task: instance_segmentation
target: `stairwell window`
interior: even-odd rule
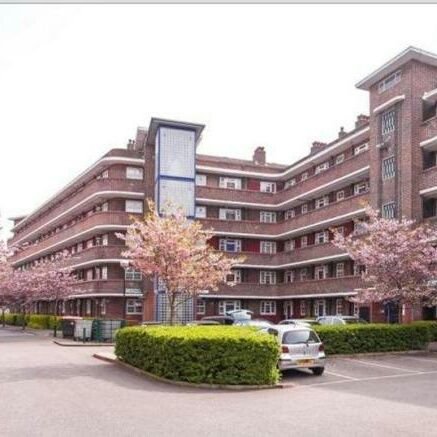
[[[129,213],[143,213],[143,201],[139,200],[126,200],[125,203],[125,211]]]
[[[219,188],[236,189],[241,189],[241,180],[240,178],[220,177],[219,182]]]
[[[381,119],[381,134],[384,136],[394,131],[396,127],[396,111],[394,109],[386,111],[382,114]]]
[[[260,184],[260,191],[262,192],[275,193],[276,191],[276,183],[274,182],[269,182],[261,181]]]
[[[382,160],[382,178],[383,180],[387,180],[393,178],[395,175],[395,160],[394,156],[391,156]]]
[[[274,271],[260,271],[260,284],[268,285],[272,285],[276,284],[276,272]]]
[[[241,209],[221,208],[220,208],[219,212],[219,216],[220,220],[239,221],[241,220]]]
[[[241,240],[237,239],[233,239],[223,238],[219,240],[219,248],[221,251],[230,252],[240,252],[241,250]]]
[[[395,202],[391,202],[384,204],[382,207],[382,214],[383,218],[390,219],[392,219],[396,217],[396,209]]]
[[[276,212],[272,211],[260,211],[260,222],[265,223],[276,223],[277,219],[277,217]]]
[[[274,301],[261,301],[260,304],[260,314],[263,315],[275,315],[276,313],[276,302]]]
[[[272,241],[261,241],[260,244],[260,253],[265,254],[275,254],[277,250],[277,247],[276,242]]]

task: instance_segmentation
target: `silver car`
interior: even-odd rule
[[[297,369],[310,369],[316,375],[322,375],[324,371],[326,357],[323,344],[317,334],[311,328],[300,325],[278,325],[273,328],[270,328],[266,331],[271,334],[277,335],[279,341],[281,345],[281,353],[278,365],[280,370]]]
[[[317,322],[322,325],[337,325],[358,324],[367,324],[368,322],[358,317],[354,316],[322,316],[317,318]]]

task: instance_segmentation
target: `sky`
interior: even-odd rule
[[[198,149],[199,153],[250,159],[255,148],[262,145],[266,148],[268,161],[289,164],[307,154],[313,141],[329,142],[335,139],[341,126],[351,131],[357,114],[368,113],[368,94],[354,87],[358,81],[410,45],[437,53],[436,5],[0,5],[0,212],[3,238],[8,236],[10,227],[7,218],[31,212],[111,148],[125,146],[129,138],[134,138],[137,126],[146,126],[152,116],[206,124],[206,128]]]

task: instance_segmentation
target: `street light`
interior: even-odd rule
[[[123,276],[123,320],[126,320],[127,315],[126,314],[126,271],[128,268],[130,264],[129,261],[125,260],[121,260],[123,261],[120,261],[120,265],[122,268],[124,273]]]

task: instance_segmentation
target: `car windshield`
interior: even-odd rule
[[[283,334],[282,344],[289,344],[310,343],[316,343],[321,342],[317,336],[313,331],[309,330],[294,330],[292,331],[288,331]]]

